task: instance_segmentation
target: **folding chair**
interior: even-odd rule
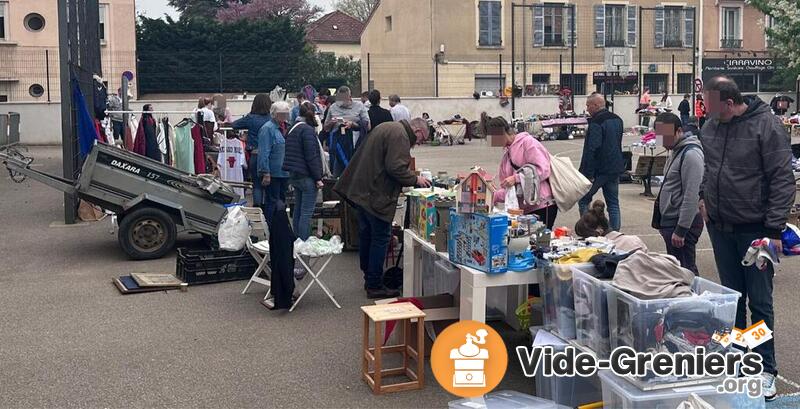
[[[271,290],[271,284],[270,277],[271,271],[269,265],[269,230],[261,208],[253,207],[244,207],[243,209],[251,227],[251,231],[246,243],[246,247],[258,264],[257,268],[242,292],[244,295],[252,283],[257,283],[266,286],[268,290],[264,298],[265,300],[269,297]],[[259,240],[254,244],[251,237],[255,237]],[[266,278],[259,277],[262,272],[265,274]]]

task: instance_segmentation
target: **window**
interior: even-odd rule
[[[99,38],[101,43],[105,43],[106,39],[106,18],[107,8],[108,8],[106,4],[99,4]]]
[[[677,94],[691,94],[693,86],[693,74],[682,74],[678,73],[677,76]]]
[[[543,10],[544,16],[544,46],[564,46],[564,34],[565,30],[564,23],[564,9],[562,4],[545,3]]]
[[[722,15],[721,22],[721,48],[731,48],[735,49],[742,48],[742,39],[740,27],[741,21],[741,8],[737,7],[722,7],[721,11]]]
[[[624,47],[625,43],[626,27],[625,23],[626,17],[626,7],[623,5],[605,5],[605,47]]]
[[[664,92],[668,92],[668,74],[644,74],[643,81],[643,85],[649,89],[651,95],[659,94],[663,94]]]
[[[574,84],[573,95],[586,95],[586,80],[587,74],[574,74]],[[564,87],[573,88],[571,74],[561,74],[561,86]]]
[[[45,21],[44,17],[37,13],[29,13],[24,19],[24,26],[30,31],[34,32],[38,32],[42,30],[45,26]]]
[[[735,81],[741,92],[758,92],[758,74],[729,74],[728,76]]]
[[[0,1],[0,41],[6,40],[6,24],[7,4],[9,3]]]
[[[392,31],[393,22],[392,21],[392,16],[386,16],[385,19],[385,31],[388,32]]]
[[[8,96],[6,95],[0,95],[0,102],[8,102]]]
[[[532,83],[536,85],[541,84],[549,84],[550,80],[550,74],[533,74],[532,77]]]
[[[475,92],[481,93],[484,92],[490,92],[495,96],[499,95],[500,90],[505,89],[505,74],[502,77],[497,74],[475,74]]]
[[[774,20],[772,16],[769,15],[765,16],[765,45],[768,49],[772,47],[772,43],[771,39],[769,35],[766,31],[766,29],[772,28],[774,24]]]
[[[479,13],[479,24],[478,46],[498,47],[502,45],[501,34],[501,8],[502,2],[493,0],[479,1],[478,5]]]
[[[682,7],[664,7],[664,47],[683,47],[682,32],[683,10]]]
[[[38,98],[42,96],[43,96],[45,91],[43,86],[40,84],[32,84],[29,88],[29,94],[33,97]]]

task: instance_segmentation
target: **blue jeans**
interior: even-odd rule
[[[763,320],[770,329],[775,331],[775,326],[773,304],[773,283],[774,269],[771,263],[767,263],[767,271],[760,271],[754,266],[745,267],[741,265],[741,261],[752,241],[765,237],[766,233],[762,231],[742,232],[731,229],[724,230],[712,222],[708,224],[708,231],[711,241],[718,272],[721,284],[741,293],[738,303],[735,324],[738,329],[747,328],[747,305],[750,310],[750,322],[755,323]],[[775,355],[774,338],[756,347],[753,351],[762,356],[765,373],[777,374],[777,365]]]
[[[680,118],[682,123],[683,128],[684,127],[688,124],[690,115],[686,114],[680,114]]]
[[[367,288],[372,289],[377,289],[382,288],[383,272],[384,261],[386,256],[391,235],[391,223],[381,219],[358,207],[359,237],[359,248],[360,266],[363,273]]]
[[[295,205],[292,217],[292,225],[298,238],[304,241],[309,238],[311,230],[311,220],[315,207],[316,199],[318,190],[315,182],[309,177],[304,175],[292,173],[289,179],[289,185],[294,188]]]
[[[286,199],[286,193],[288,186],[288,178],[271,177],[271,183],[264,190],[264,201],[263,210],[266,220],[270,225],[278,201],[285,203]]]
[[[619,175],[597,175],[588,193],[578,202],[580,215],[583,215],[587,210],[591,202],[594,195],[602,188],[605,201],[609,215],[610,228],[615,231],[619,231],[621,226],[621,219],[619,201]]]
[[[263,207],[263,193],[264,189],[261,183],[261,179],[258,173],[258,155],[251,154],[248,164],[248,169],[253,187],[253,200],[254,206]],[[253,151],[257,153],[257,149]]]

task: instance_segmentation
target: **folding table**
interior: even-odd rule
[[[329,254],[321,256],[307,256],[299,253],[295,253],[295,259],[307,272],[310,277],[311,275],[311,282],[307,285],[293,304],[289,311],[292,312],[310,289],[316,284],[321,288],[337,308],[341,309],[340,305],[336,300],[333,294],[327,286],[321,281],[320,277],[330,262],[336,254]],[[304,258],[308,258],[307,262]]]

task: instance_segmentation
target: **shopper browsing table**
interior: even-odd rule
[[[619,232],[621,224],[619,201],[619,176],[625,168],[621,144],[623,125],[621,118],[605,108],[605,99],[601,94],[593,93],[587,98],[586,109],[591,116],[584,144],[579,171],[592,182],[591,190],[578,202],[581,216],[586,212],[593,197],[598,190],[602,189],[610,218],[611,228]]]
[[[422,118],[386,123],[373,130],[369,137],[359,149],[333,189],[357,209],[359,224],[359,248],[360,266],[364,275],[367,298],[385,298],[399,295],[399,291],[386,289],[382,284],[383,266],[391,234],[391,227],[396,211],[397,201],[402,188],[406,186],[430,186],[430,182],[424,178],[416,176],[410,165],[411,158],[410,151],[417,139],[427,137],[427,124]]]
[[[709,118],[701,130],[701,140],[705,156],[705,174],[700,192],[700,211],[707,223],[721,284],[742,293],[738,303],[735,326],[739,328],[747,328],[746,305],[750,308],[752,324],[763,320],[769,328],[775,331],[773,304],[773,285],[774,267],[768,262],[765,271],[760,271],[754,266],[744,267],[741,261],[752,241],[766,237],[781,251],[781,232],[785,227],[788,215],[795,198],[795,186],[791,164],[792,156],[789,137],[780,120],[772,114],[768,105],[756,97],[744,99],[735,82],[728,77],[720,76],[707,81],[703,93]],[[764,395],[769,402],[776,396],[775,378],[777,370],[774,338],[753,349],[762,356],[764,365],[763,384]]]
[[[698,194],[704,171],[704,157],[701,144],[697,136],[684,132],[680,119],[672,113],[662,113],[655,119],[655,130],[657,135],[663,138],[663,147],[672,152],[665,167],[666,171],[658,197],[657,209],[660,219],[658,223],[660,232],[665,242],[667,253],[675,257],[683,267],[699,275],[696,263],[696,245],[705,225],[698,211]]]
[[[252,104],[250,113],[241,118],[234,121],[231,125],[233,129],[238,130],[244,129],[247,130],[246,150],[250,155],[248,162],[248,169],[253,187],[253,201],[255,206],[261,206],[263,200],[262,193],[263,191],[258,173],[258,135],[259,131],[263,125],[271,120],[270,113],[272,102],[268,94],[259,93],[255,97]]]
[[[286,144],[285,136],[288,131],[288,123],[290,112],[290,105],[284,101],[278,101],[271,106],[271,120],[264,124],[259,131],[258,136],[259,153],[258,158],[258,167],[259,181],[264,189],[263,207],[266,220],[270,223],[278,201],[285,203],[289,175],[283,168]]]
[[[284,170],[289,172],[289,183],[295,190],[295,206],[293,214],[293,225],[298,238],[304,241],[309,239],[311,227],[311,219],[314,211],[318,190],[323,187],[323,168],[318,139],[315,130],[317,123],[314,105],[305,100],[300,106],[296,123],[286,137],[286,153],[283,166]]]
[[[502,116],[487,119],[486,129],[495,132],[502,132],[506,139],[506,145],[498,173],[498,178],[502,187],[495,192],[494,202],[505,202],[506,190],[512,187],[516,187],[518,196],[523,196],[519,201],[521,209],[527,214],[535,214],[548,228],[552,229],[558,212],[558,208],[554,201],[549,181],[550,173],[550,156],[547,150],[541,143],[526,132],[516,133],[511,125]],[[525,168],[535,172],[538,185],[537,195],[535,203],[525,204],[524,196],[526,195],[524,185],[529,186],[535,184],[525,175],[530,175]]]

